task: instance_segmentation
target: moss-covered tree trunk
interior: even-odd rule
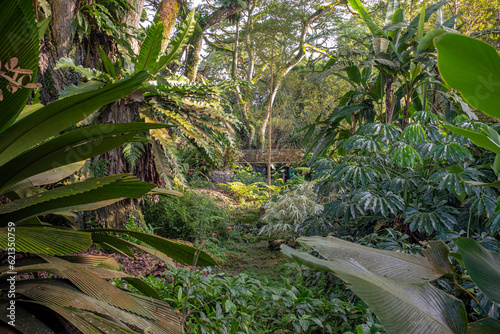
[[[155,17],[155,22],[162,22],[164,26],[164,31],[162,45],[162,52],[166,49],[171,34],[178,14],[180,9],[183,2],[182,0],[162,0],[159,5]]]
[[[143,181],[150,182],[158,179],[159,177],[156,172],[154,161],[150,155],[143,154],[140,158],[135,170],[132,169],[127,162],[121,146],[104,154],[93,158],[93,161],[104,161],[109,163],[109,174],[131,173],[136,175],[140,174]],[[106,227],[124,227],[127,220],[131,215],[140,217],[138,204],[137,200],[126,199],[113,204],[107,207],[96,210],[95,218],[100,225]],[[110,105],[102,111],[99,120],[100,123],[127,123],[139,120],[139,104],[131,99],[124,98]],[[144,0],[129,0],[130,9],[123,19],[123,21],[132,27],[137,28],[140,21],[140,14],[143,8]],[[139,50],[139,45],[134,41],[130,41],[136,55]],[[96,51],[99,46],[95,45]]]
[[[81,76],[70,70],[66,69],[54,70],[57,61],[63,57],[69,57],[74,59],[76,64],[91,68],[97,68],[100,62],[99,45],[103,48],[110,58],[114,60],[116,53],[116,43],[107,36],[99,31],[93,30],[88,37],[83,39],[75,38],[72,32],[72,24],[77,10],[83,3],[79,0],[48,0],[52,10],[52,16],[49,28],[41,45],[40,69],[39,80],[43,85],[40,96],[42,104],[47,104],[57,100],[64,89],[71,84],[78,84]],[[110,174],[129,173],[135,173],[142,180],[156,183],[161,186],[162,182],[156,171],[153,159],[150,154],[144,154],[137,164],[135,171],[130,168],[120,147],[105,154],[93,158],[94,161],[101,160],[109,160]],[[125,200],[96,211],[95,217],[100,225],[110,227],[123,227],[129,215],[137,212],[137,203],[131,200]],[[101,123],[115,123],[132,122],[139,118],[138,105],[129,99],[124,99],[107,106],[98,118]],[[130,8],[121,20],[129,26],[137,29],[145,0],[128,0]],[[138,42],[133,38],[129,43],[137,54],[139,47]],[[85,5],[94,1],[88,0]],[[174,15],[172,26],[175,21]]]

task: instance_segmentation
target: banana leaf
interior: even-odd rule
[[[436,288],[428,282],[437,278],[449,271],[449,260],[446,252],[441,244],[434,244],[427,253],[424,261],[415,261],[415,257],[407,254],[400,254],[392,257],[377,250],[346,242],[340,242],[334,238],[299,238],[300,242],[305,242],[329,260],[323,260],[306,253],[297,251],[285,245],[281,249],[285,255],[301,263],[317,269],[330,271],[343,280],[350,284],[350,289],[361,298],[379,318],[388,333],[408,333],[415,334],[425,333],[448,334],[467,333],[467,315],[463,302],[456,298]],[[422,277],[422,273],[426,271],[430,274],[435,269],[436,274],[428,277]],[[432,264],[434,269],[430,269],[425,263]],[[406,258],[408,261],[400,261]]]

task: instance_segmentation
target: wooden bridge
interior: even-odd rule
[[[271,152],[271,163],[276,164],[287,164],[292,163],[300,159],[301,155],[306,151],[303,149],[272,149]],[[242,156],[238,159],[237,163],[262,164],[267,164],[268,160],[268,150],[249,149],[247,150],[241,150]]]

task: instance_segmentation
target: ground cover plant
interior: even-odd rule
[[[191,271],[180,268],[172,268],[164,273],[164,278],[148,277],[147,282],[175,309],[180,311],[187,324],[187,331],[194,333],[233,333],[237,332],[256,333],[268,333],[278,331],[290,331],[298,333],[346,333],[350,332],[367,333],[379,333],[381,328],[360,301],[352,303],[340,297],[345,295],[340,287],[326,292],[320,292],[315,288],[283,277],[280,284],[256,279],[244,274],[229,277],[223,273],[213,273],[210,269]]]

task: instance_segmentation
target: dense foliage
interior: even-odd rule
[[[214,233],[222,238],[227,237],[227,226],[230,226],[229,212],[215,203],[214,199],[191,191],[186,191],[182,197],[170,198],[166,199],[160,198],[158,202],[154,202],[147,198],[141,208],[145,221],[158,235],[170,238],[192,241],[212,235]]]
[[[209,269],[191,271],[181,268],[172,268],[164,273],[165,278],[148,277],[145,281],[158,291],[159,295],[175,309],[180,311],[187,324],[187,330],[192,333],[272,333],[276,331],[289,331],[300,333],[380,333],[382,328],[371,315],[361,301],[349,302],[344,299],[347,295],[340,286],[332,286],[326,291],[319,291],[316,287],[300,282],[295,282],[288,278],[283,278],[283,283],[279,284],[260,281],[243,274],[233,277],[227,276],[223,273],[215,273]]]
[[[4,35],[0,56],[0,308],[15,304],[14,315],[0,311],[0,332],[12,333],[12,316],[18,333],[287,333],[500,333],[500,243],[500,181],[500,111],[499,4],[491,1],[428,1],[422,0],[348,1],[218,0],[201,5],[181,0],[152,0],[38,1],[7,0],[0,14],[0,30]],[[267,166],[273,170],[270,184],[247,163],[244,167],[235,163],[246,159],[239,148],[304,148],[304,159],[291,164],[306,172],[286,181],[279,168],[287,162]],[[127,264],[149,264],[148,277],[129,276]],[[92,222],[84,230],[83,210]]]

